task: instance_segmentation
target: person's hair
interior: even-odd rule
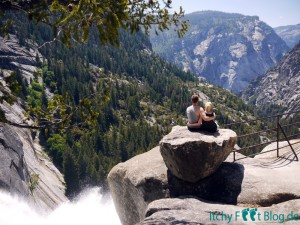
[[[199,99],[198,95],[192,95],[191,99],[193,103],[197,103]]]
[[[212,103],[210,102],[206,102],[205,107],[205,111],[210,112],[212,111]]]

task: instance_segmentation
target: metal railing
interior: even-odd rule
[[[292,153],[293,153],[295,161],[299,161],[297,154],[294,148],[296,144],[300,143],[300,129],[297,125],[300,125],[300,109],[299,111],[295,111],[256,119],[251,120],[245,120],[241,122],[237,122],[226,124],[225,123],[224,127],[234,130],[238,135],[238,146],[241,145],[239,149],[233,149],[233,160],[235,161],[262,154],[273,151],[277,151],[277,157],[279,157],[279,150],[286,147],[290,147]],[[255,126],[256,123],[257,128],[260,124],[263,128],[258,131],[247,133],[239,134],[242,126],[246,126],[247,128]],[[262,147],[277,141],[276,148],[266,151],[262,151]],[[287,144],[283,146],[279,146],[279,143],[286,140]],[[239,158],[236,158],[236,153],[240,153],[242,152],[243,156]],[[299,140],[291,143],[290,139],[298,138]],[[284,128],[288,128],[291,129],[287,132]],[[244,152],[248,152],[245,155]],[[262,137],[264,140],[262,141]],[[250,145],[246,145],[250,143]]]

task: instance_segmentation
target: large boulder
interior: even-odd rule
[[[192,132],[187,129],[187,127],[175,126],[169,134],[165,136],[160,142],[160,151],[166,165],[173,175],[183,180],[190,182],[196,182],[214,173],[218,169],[222,162],[226,159],[233,149],[237,139],[237,135],[234,131],[227,129],[221,129],[213,134],[201,132]]]
[[[255,158],[249,158],[232,163],[232,155],[230,154],[227,162],[222,163],[215,173],[195,183],[187,182],[175,177],[167,168],[160,153],[159,146],[149,151],[117,165],[111,170],[108,176],[109,185],[115,206],[123,225],[130,225],[135,224],[141,221],[145,218],[145,213],[148,205],[155,200],[167,198],[176,198],[182,196],[192,196],[216,203],[237,205],[251,207],[268,207],[280,203],[300,198],[300,181],[299,176],[300,162],[294,161],[290,148],[285,148],[281,149],[280,154],[285,157],[277,159],[276,152],[270,152]],[[294,147],[299,148],[300,144]],[[236,158],[240,158],[239,153]],[[291,206],[291,210],[295,209]]]
[[[113,168],[108,175],[108,182],[112,197],[118,214],[123,225],[132,225],[144,219],[144,213],[149,203],[157,199],[165,198],[170,196],[169,193],[167,177],[167,169],[163,160],[159,152],[159,147],[157,147],[143,154],[134,157],[124,163],[120,163]]]
[[[132,225],[144,219],[145,215],[145,211],[149,203],[155,200],[160,199],[185,195],[191,195],[203,198],[208,200],[235,204],[241,191],[241,183],[243,179],[244,169],[242,165],[227,162],[222,164],[218,170],[212,175],[196,183],[192,183],[181,180],[168,171],[159,150],[159,146],[143,154],[134,157],[126,162],[116,165],[110,172],[108,176],[108,183],[117,212],[123,225]]]

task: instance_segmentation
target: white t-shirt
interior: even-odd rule
[[[199,115],[198,112],[200,109],[200,107],[198,106],[194,106],[193,105],[189,106],[186,110],[186,111],[189,123],[197,123],[199,119]]]

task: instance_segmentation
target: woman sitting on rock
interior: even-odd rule
[[[212,133],[217,131],[218,127],[215,121],[214,120],[215,119],[211,119],[213,120],[208,121],[203,120],[201,128],[201,130],[205,131],[212,132]],[[205,112],[204,112],[206,116],[210,118],[215,118],[215,114],[212,109],[212,104],[211,102],[207,102],[205,105]]]
[[[205,112],[202,107],[199,107],[198,104],[199,99],[197,95],[193,95],[192,98],[192,105],[187,108],[186,111],[188,119],[188,121],[187,125],[188,129],[193,131],[198,130],[203,130],[202,127],[204,121],[207,122],[211,121],[214,122],[213,120],[215,119],[215,115],[213,112],[213,116],[207,116]]]

